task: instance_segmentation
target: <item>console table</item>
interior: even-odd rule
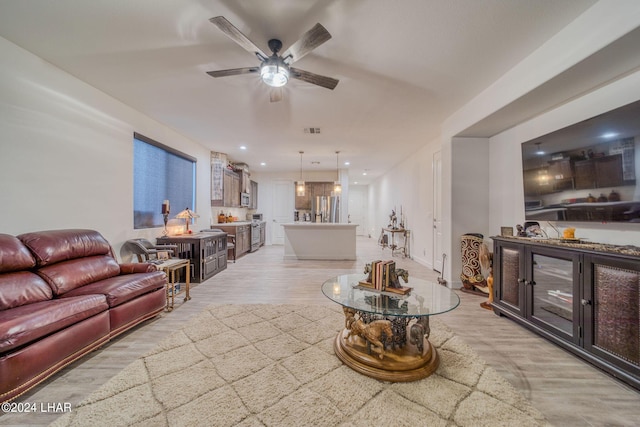
[[[494,294],[493,309],[496,314],[506,316],[538,334],[640,390],[640,247],[611,245],[579,241],[563,241],[559,239],[540,239],[494,236]]]
[[[359,288],[358,283],[366,278],[363,274],[349,274],[338,276],[325,281],[322,286],[323,295],[342,306],[345,314],[345,327],[334,339],[334,353],[349,367],[363,374],[380,380],[396,382],[417,380],[431,375],[439,366],[439,358],[436,349],[428,341],[430,331],[429,320],[430,316],[445,313],[457,307],[460,302],[459,296],[446,287],[419,279],[411,278],[405,286],[412,287],[410,293],[403,295]]]
[[[389,233],[391,236],[391,242],[387,244],[382,244],[383,250],[387,245],[391,250],[393,257],[396,251],[397,251],[403,254],[404,257],[409,257],[408,243],[409,231],[403,228],[393,228],[385,227],[381,229],[383,233]],[[402,246],[398,246],[395,241],[395,234],[400,233],[402,236],[403,242]]]

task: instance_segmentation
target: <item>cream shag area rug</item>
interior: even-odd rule
[[[366,377],[343,365],[333,352],[333,340],[345,322],[340,306],[266,305],[212,305],[160,343],[156,349],[133,363],[81,403],[70,413],[55,421],[54,426],[279,426],[535,426],[548,425],[541,413],[437,319],[432,319],[430,342],[437,347],[441,360],[439,369],[428,378],[410,383],[388,383]]]

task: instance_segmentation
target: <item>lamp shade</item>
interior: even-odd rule
[[[198,218],[199,216],[198,214],[191,210],[187,207],[182,211],[177,214],[175,218],[183,219],[187,219]]]
[[[187,208],[176,215],[176,218],[183,219],[185,219],[186,233],[192,233],[189,229],[189,225],[190,221],[194,218],[198,218],[199,216],[198,214],[191,210],[187,207]]]
[[[297,181],[296,184],[296,195],[301,197],[304,196],[305,196],[305,182],[303,181]]]

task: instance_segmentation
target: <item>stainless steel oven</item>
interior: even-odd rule
[[[260,222],[255,220],[253,220],[251,226],[251,231],[250,235],[251,237],[251,241],[250,252],[254,252],[258,250],[260,246]]]

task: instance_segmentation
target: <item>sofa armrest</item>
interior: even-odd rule
[[[157,271],[157,267],[153,264],[147,263],[126,263],[124,264],[120,264],[120,274],[125,274],[144,273]]]

